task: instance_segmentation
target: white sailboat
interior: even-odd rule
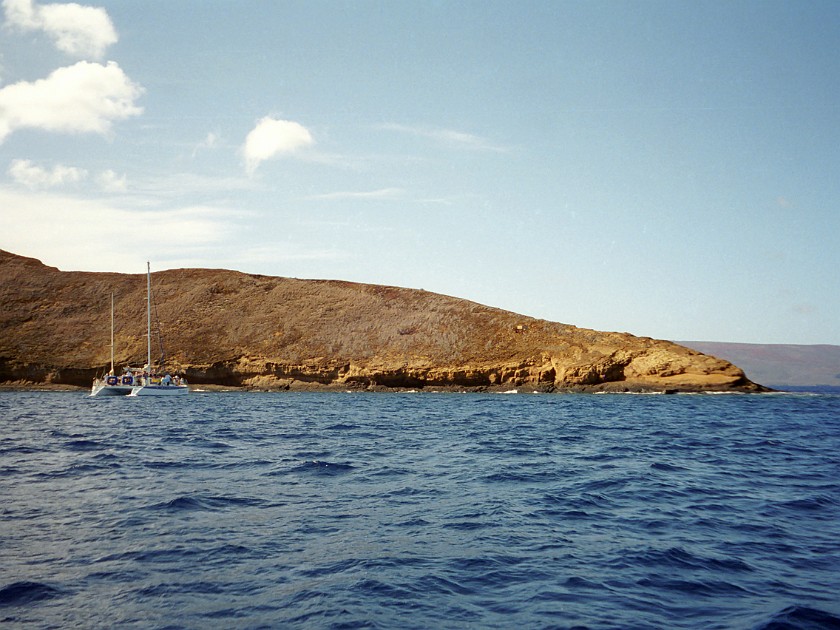
[[[134,382],[134,376],[130,369],[126,369],[124,374],[121,376],[115,374],[114,363],[114,295],[112,291],[111,296],[111,359],[109,372],[100,378],[95,378],[92,385],[91,396],[125,396],[131,393]]]
[[[131,389],[129,396],[133,397],[140,396],[162,396],[185,395],[190,391],[185,379],[173,378],[167,373],[163,376],[156,375],[152,372],[151,349],[151,284],[150,265],[147,261],[147,362],[142,371],[135,379],[135,384]]]

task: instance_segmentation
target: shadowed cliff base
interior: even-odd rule
[[[348,389],[370,390],[415,389],[503,391],[519,388],[526,391],[663,391],[768,391],[750,380],[733,364],[673,343],[621,333],[600,332],[524,316],[460,299],[413,289],[335,281],[290,279],[207,269],[181,269],[152,273],[153,294],[170,370],[184,375],[193,386],[211,385],[266,390]],[[143,366],[146,355],[145,275],[59,271],[38,261],[0,251],[0,384],[36,384],[89,386],[95,375],[103,374],[110,364],[110,294],[115,293],[115,366]],[[156,339],[153,356],[161,354]]]

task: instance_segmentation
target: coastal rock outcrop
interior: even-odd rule
[[[330,387],[370,389],[400,388],[531,389],[535,391],[762,391],[731,363],[667,342],[623,333],[599,332],[533,318],[463,300],[420,290],[337,281],[292,279],[206,269],[179,269],[152,273],[153,295],[169,368],[185,375],[192,384],[212,384],[267,389]],[[144,364],[146,352],[145,275],[59,271],[38,261],[0,251],[0,383],[49,383],[87,386],[110,362],[110,294],[115,294],[115,349],[117,366]],[[160,355],[161,347],[155,342],[154,357]]]

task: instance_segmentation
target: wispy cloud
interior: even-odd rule
[[[48,35],[56,47],[63,52],[78,58],[86,58],[101,59],[109,46],[117,42],[117,33],[106,11],[98,7],[85,6],[75,3],[55,3],[39,5],[31,0],[2,0],[8,26],[24,31],[42,31]]]
[[[165,174],[157,174],[153,176],[139,177],[132,177],[132,190],[138,195],[145,195],[158,200],[165,200],[196,195],[206,196],[209,194],[217,197],[245,191],[254,191],[264,189],[263,185],[259,182],[241,175],[226,176],[188,172],[174,172]]]
[[[0,144],[13,131],[24,128],[33,128],[51,132],[70,133],[108,133],[113,122],[141,114],[143,110],[134,103],[143,94],[143,88],[129,79],[115,62],[109,62],[105,65],[83,61],[70,66],[57,69],[46,78],[31,82],[23,81],[0,88]]]
[[[264,273],[296,263],[347,258],[348,252],[338,248],[328,239],[315,238],[314,242],[299,242],[285,238],[270,243],[271,235],[263,232],[243,247],[241,239],[252,223],[241,221],[246,213],[232,206],[210,205],[166,205],[146,206],[143,198],[131,195],[96,199],[47,191],[23,192],[0,186],[0,247],[18,254],[34,257],[65,270],[140,272],[137,261],[152,260],[155,269],[178,267],[220,267]]]
[[[370,191],[339,191],[308,196],[305,198],[308,200],[325,200],[329,201],[338,200],[378,200],[395,199],[403,196],[405,192],[402,188],[384,188]]]
[[[453,147],[471,150],[504,153],[510,149],[477,135],[455,130],[423,126],[415,126],[393,123],[385,123],[378,126],[380,129],[397,132],[429,139]]]
[[[263,117],[249,133],[242,148],[242,153],[245,159],[248,175],[253,174],[257,167],[264,161],[280,155],[287,155],[313,144],[314,140],[308,130],[302,125],[293,121],[275,119],[270,117]]]
[[[200,151],[211,150],[217,148],[219,145],[221,138],[219,134],[214,132],[208,132],[204,139],[193,148],[192,156],[194,159]]]
[[[3,236],[3,248],[14,252],[37,257],[65,269],[84,269],[94,271],[132,271],[125,262],[150,259],[161,261],[171,259],[173,252],[182,257],[187,253],[209,261],[213,250],[236,237],[235,212],[220,207],[201,205],[172,206],[162,209],[146,209],[121,196],[122,203],[44,192],[26,193],[0,188],[0,232]]]

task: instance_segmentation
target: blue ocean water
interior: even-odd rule
[[[31,628],[258,628],[840,628],[840,397],[831,395],[589,395],[197,393],[182,399],[93,399],[77,393],[0,392],[0,623]]]

